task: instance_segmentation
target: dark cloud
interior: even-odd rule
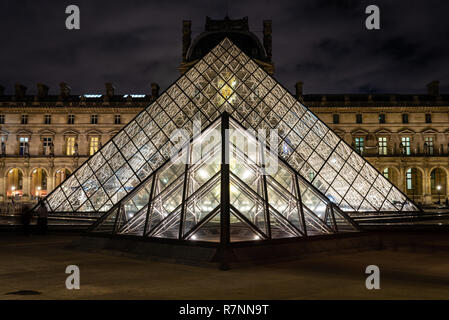
[[[440,80],[444,92],[449,84],[449,62],[447,58],[449,49],[449,23],[447,17],[449,3],[443,0],[401,1],[377,0],[376,4],[381,8],[381,30],[369,31],[365,28],[365,7],[373,3],[366,0],[312,0],[294,1],[288,0],[210,1],[192,0],[188,1],[108,0],[78,0],[70,2],[81,7],[81,31],[69,31],[65,29],[65,3],[60,1],[2,0],[0,4],[0,25],[2,32],[2,49],[0,53],[0,82],[11,94],[15,82],[24,83],[34,94],[37,81],[47,83],[56,94],[59,81],[69,82],[74,92],[104,92],[104,81],[113,81],[119,93],[148,92],[150,82],[158,82],[164,89],[179,77],[178,68],[181,58],[181,23],[183,19],[192,19],[194,36],[204,29],[205,16],[222,19],[227,11],[232,18],[249,17],[251,29],[261,38],[262,20],[273,19],[273,58],[276,70],[275,77],[293,91],[294,82],[303,80],[305,93],[382,92],[424,92],[425,84],[435,79]]]

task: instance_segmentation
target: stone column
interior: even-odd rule
[[[29,200],[31,195],[30,190],[31,182],[29,164],[26,164],[23,168],[23,200]]]
[[[398,134],[397,133],[393,133],[391,136],[391,137],[388,148],[389,150],[388,149],[389,154],[395,155],[400,154],[399,144],[400,142],[400,138]]]
[[[47,185],[47,194],[51,192],[54,188],[55,178],[55,170],[54,166],[53,161],[50,161],[48,168]]]
[[[77,141],[78,145],[78,151],[80,156],[89,154],[89,136],[85,134],[80,134],[78,137]]]
[[[29,145],[29,154],[32,155],[39,155],[43,154],[42,145],[42,140],[41,142],[40,137],[38,134],[34,134],[30,136]]]
[[[7,199],[6,194],[5,168],[4,163],[3,161],[0,165],[0,201],[4,201]]]
[[[405,181],[405,167],[401,166],[400,168],[399,166],[398,182],[398,186],[401,191],[406,194]]]
[[[64,135],[60,134],[56,135],[55,135],[53,143],[54,143],[54,155],[56,156],[61,155],[65,155],[65,144]]]
[[[182,58],[184,62],[187,60],[187,53],[191,43],[191,30],[192,22],[189,20],[183,20],[183,25],[182,34],[183,32],[182,41]]]
[[[19,146],[18,137],[14,134],[10,134],[8,137],[8,141],[6,144],[6,154],[9,155],[17,155],[19,152]]]
[[[442,202],[445,202],[446,199],[447,198],[449,198],[449,176],[447,173],[446,176],[446,192],[445,196],[446,198],[442,200],[444,201]]]
[[[267,56],[268,61],[271,61],[272,57],[272,21],[270,20],[264,20],[263,23],[263,43]]]
[[[427,204],[431,204],[432,202],[431,188],[430,173],[429,168],[424,168],[423,181],[423,203]]]

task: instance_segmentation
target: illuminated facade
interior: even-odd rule
[[[176,130],[182,128],[188,137],[194,137],[197,133],[194,127],[197,122],[202,131],[224,113],[228,113],[246,129],[271,131],[276,130],[281,142],[274,146],[277,156],[281,158],[298,174],[343,211],[355,213],[366,212],[381,212],[418,211],[417,207],[384,177],[278,83],[264,69],[226,38],[195,64],[154,102],[139,114],[44,200],[52,213],[61,213],[99,216],[119,206],[122,200],[130,194],[167,161],[178,146],[171,138]]]
[[[429,83],[426,94],[380,94],[336,95],[303,94],[301,82],[297,91],[297,97],[342,138],[356,150],[359,144],[364,146],[360,151],[362,155],[386,177],[413,200],[418,203],[426,205],[444,204],[445,200],[449,197],[449,165],[447,160],[449,155],[449,95],[439,93],[439,85],[437,81]]]
[[[106,84],[106,95],[72,95],[67,84],[62,83],[60,95],[48,95],[48,88],[41,84],[38,85],[38,94],[34,96],[26,95],[25,88],[21,85],[16,85],[16,91],[14,95],[4,95],[0,89],[0,134],[1,144],[0,167],[0,213],[10,212],[10,202],[13,197],[19,213],[22,205],[33,205],[38,198],[48,194],[74,171],[92,154],[103,145],[140,111],[158,96],[158,87],[154,83],[151,94],[145,95],[116,95],[111,84]]]
[[[106,84],[106,94],[72,95],[66,83],[61,83],[60,95],[48,95],[48,87],[38,83],[38,93],[34,96],[26,95],[26,88],[18,84],[13,95],[6,95],[0,85],[0,132],[2,144],[0,162],[0,212],[4,212],[13,197],[17,203],[35,203],[36,199],[50,193],[85,161],[119,132],[121,128],[159,96],[157,84],[152,85],[151,94],[116,95],[111,83]],[[446,159],[449,154],[449,133],[447,127],[449,120],[449,95],[440,95],[437,83],[433,82],[425,95],[373,94],[343,95],[313,94],[303,94],[301,82],[297,84],[296,98],[316,115],[353,149],[360,154],[413,201],[424,204],[443,202],[449,195],[449,166]],[[271,21],[263,21],[263,44],[249,31],[247,18],[240,20],[215,20],[207,19],[205,31],[191,41],[190,21],[183,21],[183,36],[181,74],[186,72],[227,35],[248,57],[271,76],[275,70],[271,58]],[[213,89],[220,88],[217,102],[235,106],[238,100],[233,88],[239,85],[239,79],[228,70],[215,82]],[[310,170],[304,169],[300,173],[306,177],[314,178],[317,168]],[[289,153],[292,149],[290,140],[282,146],[283,153]],[[123,184],[123,194],[127,194],[134,186]],[[310,150],[305,148],[301,157],[307,157]]]

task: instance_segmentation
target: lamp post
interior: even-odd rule
[[[13,198],[15,195],[15,186],[12,186],[11,189],[11,193]]]
[[[440,194],[441,189],[441,185],[439,185],[437,186],[438,194],[438,204],[440,204],[440,198],[441,192]]]

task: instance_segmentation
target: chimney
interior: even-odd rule
[[[263,43],[267,56],[269,62],[271,62],[272,58],[272,21],[270,20],[264,20],[263,23]]]
[[[49,87],[42,83],[38,83],[37,86],[37,95],[40,99],[41,98],[48,96],[48,93]]]
[[[160,88],[158,84],[156,83],[151,83],[151,96],[152,100],[154,100],[158,98],[159,96],[159,90]]]
[[[63,82],[62,82],[59,84],[60,88],[60,95],[62,98],[70,96],[71,92],[71,88],[67,83]]]
[[[427,85],[428,95],[434,97],[438,97],[439,95],[439,83],[441,82],[434,80],[436,81],[433,81],[428,84]]]
[[[106,91],[106,96],[110,97],[114,96],[115,87],[114,87],[112,83],[108,82],[109,83],[105,83]]]
[[[5,87],[0,85],[0,96],[3,96],[4,94]]]
[[[18,97],[24,97],[26,94],[27,87],[19,83],[16,83],[15,86],[15,96]]]
[[[296,90],[296,97],[298,100],[302,98],[303,92],[303,83],[302,81],[298,81],[295,86]]]
[[[182,54],[183,62],[186,62],[187,60],[187,53],[189,48],[191,44],[191,26],[192,24],[190,20],[183,20],[183,24],[182,47]]]

